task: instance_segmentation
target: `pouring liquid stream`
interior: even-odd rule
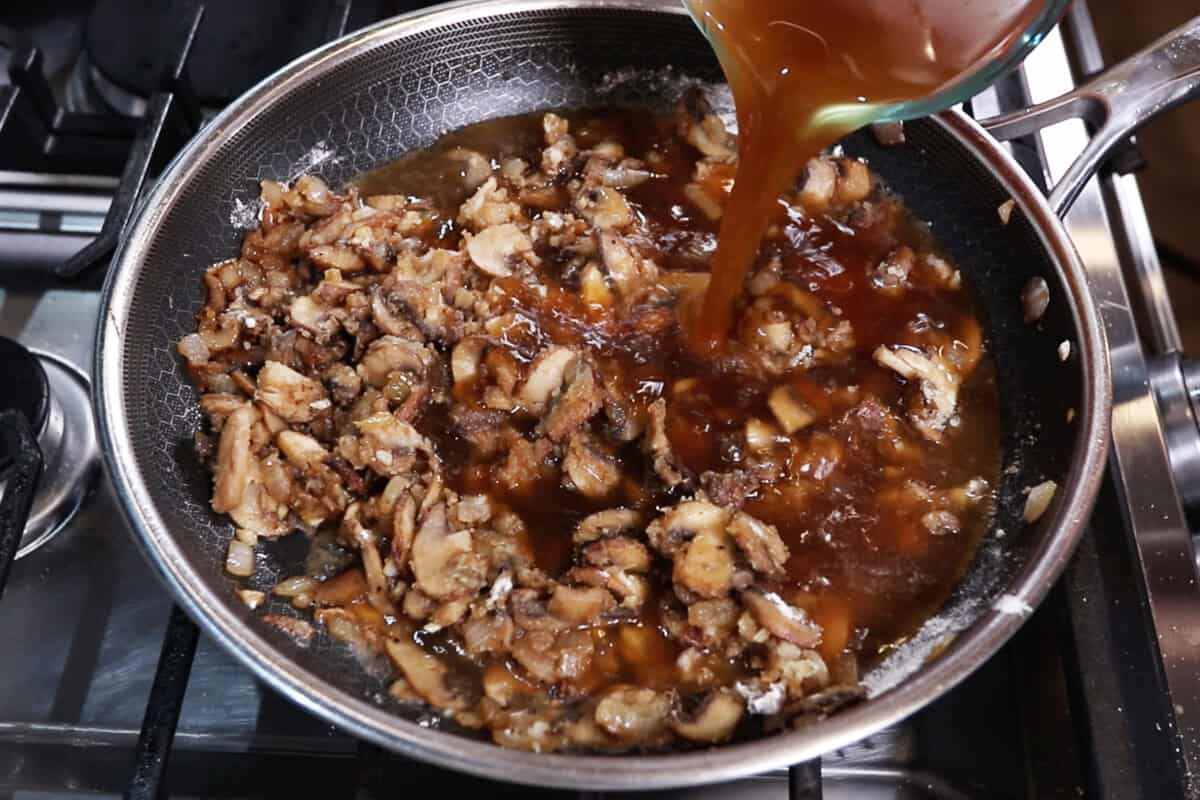
[[[901,103],[929,96],[1014,46],[1041,9],[1039,0],[701,0],[686,0],[691,12],[713,44],[733,94],[737,112],[739,157],[736,176],[723,216],[704,305],[691,330],[692,346],[701,351],[718,350],[731,328],[736,300],[768,226],[781,211],[778,198],[802,172],[807,161],[853,130],[873,122],[902,116]]]

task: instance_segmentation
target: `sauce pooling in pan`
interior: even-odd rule
[[[230,543],[227,570],[277,597],[268,621],[297,636],[318,628],[387,659],[391,695],[401,703],[424,703],[508,746],[532,749],[652,749],[749,737],[861,698],[859,676],[939,608],[968,565],[990,516],[1000,457],[995,377],[979,318],[959,274],[920,225],[859,161],[822,155],[798,190],[786,190],[752,264],[726,347],[703,358],[690,347],[686,324],[703,302],[720,219],[731,210],[725,187],[737,167],[736,142],[696,94],[671,114],[602,110],[520,116],[473,125],[338,192],[309,176],[287,186],[265,182],[262,226],[246,237],[239,257],[210,267],[197,331],[180,342],[211,427],[198,441],[215,474],[213,504],[242,530]],[[307,571],[272,587],[254,583],[254,549],[301,529],[321,544]]]
[[[784,214],[776,198],[799,175],[808,160],[852,130],[878,118],[879,110],[891,104],[928,96],[974,67],[1011,49],[1031,24],[1044,4],[1039,0],[839,0],[832,2],[801,0],[686,0],[716,49],[735,98],[739,127],[739,163],[713,263],[713,281],[693,336],[702,348],[716,347],[729,335],[735,301],[766,228]]]

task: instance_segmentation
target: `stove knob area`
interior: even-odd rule
[[[1200,360],[1188,359],[1177,353],[1170,353],[1151,360],[1149,368],[1150,381],[1163,422],[1167,448],[1180,496],[1195,530],[1200,527]]]
[[[50,390],[46,372],[39,358],[18,342],[0,336],[0,379],[3,383],[0,387],[0,410],[14,409],[23,413],[35,434],[43,429],[50,407]],[[0,445],[0,470],[6,469],[16,454],[6,452],[6,448]]]

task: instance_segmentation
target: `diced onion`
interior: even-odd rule
[[[237,590],[236,594],[249,609],[254,610],[260,607],[266,599],[265,593],[255,590],[241,589],[243,590]]]
[[[786,386],[779,386],[771,392],[768,398],[768,406],[785,432],[789,435],[815,422],[815,416],[810,409],[792,395],[791,390]]]
[[[1035,276],[1028,281],[1023,289],[1021,297],[1024,313],[1024,319],[1026,323],[1034,322],[1042,318],[1048,306],[1050,300],[1049,289],[1045,279],[1039,276]]]
[[[755,418],[747,421],[745,428],[745,434],[748,446],[752,450],[758,452],[770,449],[776,441],[777,431],[772,425],[761,420]]]
[[[291,598],[306,594],[311,595],[315,592],[319,585],[318,581],[308,576],[293,576],[282,581],[273,587],[272,592],[281,597]]]
[[[254,548],[248,544],[235,538],[230,541],[225,564],[225,568],[228,573],[237,577],[249,577],[255,573],[255,561]]]
[[[1051,502],[1057,489],[1057,484],[1053,481],[1047,480],[1031,489],[1027,497],[1023,514],[1024,521],[1031,524],[1035,522],[1045,513]]]
[[[1003,225],[1009,224],[1013,210],[1014,210],[1017,202],[1013,199],[1009,199],[1003,203],[996,209],[1000,220]]]

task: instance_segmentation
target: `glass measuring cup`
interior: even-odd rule
[[[1029,3],[1019,27],[989,50],[976,57],[958,73],[935,88],[904,100],[872,102],[860,97],[853,102],[824,104],[811,118],[812,126],[849,130],[872,122],[897,121],[925,116],[946,109],[979,93],[1007,71],[1019,64],[1053,27],[1069,5],[1070,0],[1043,0]],[[722,50],[722,41],[712,9],[721,5],[720,0],[684,0],[685,7],[717,51],[724,66],[732,62]],[[988,13],[972,0],[935,0],[920,6],[914,2],[910,16],[921,18],[925,12],[932,12],[932,19],[945,19],[948,14]],[[815,46],[828,47],[820,32],[782,21],[771,24],[790,25],[806,33]],[[875,15],[879,10],[861,2],[846,4],[846,12]],[[926,47],[932,52],[935,24],[930,22]],[[884,6],[888,13],[895,13],[902,4]],[[838,0],[818,0],[833,3]],[[741,3],[755,0],[736,0]]]

